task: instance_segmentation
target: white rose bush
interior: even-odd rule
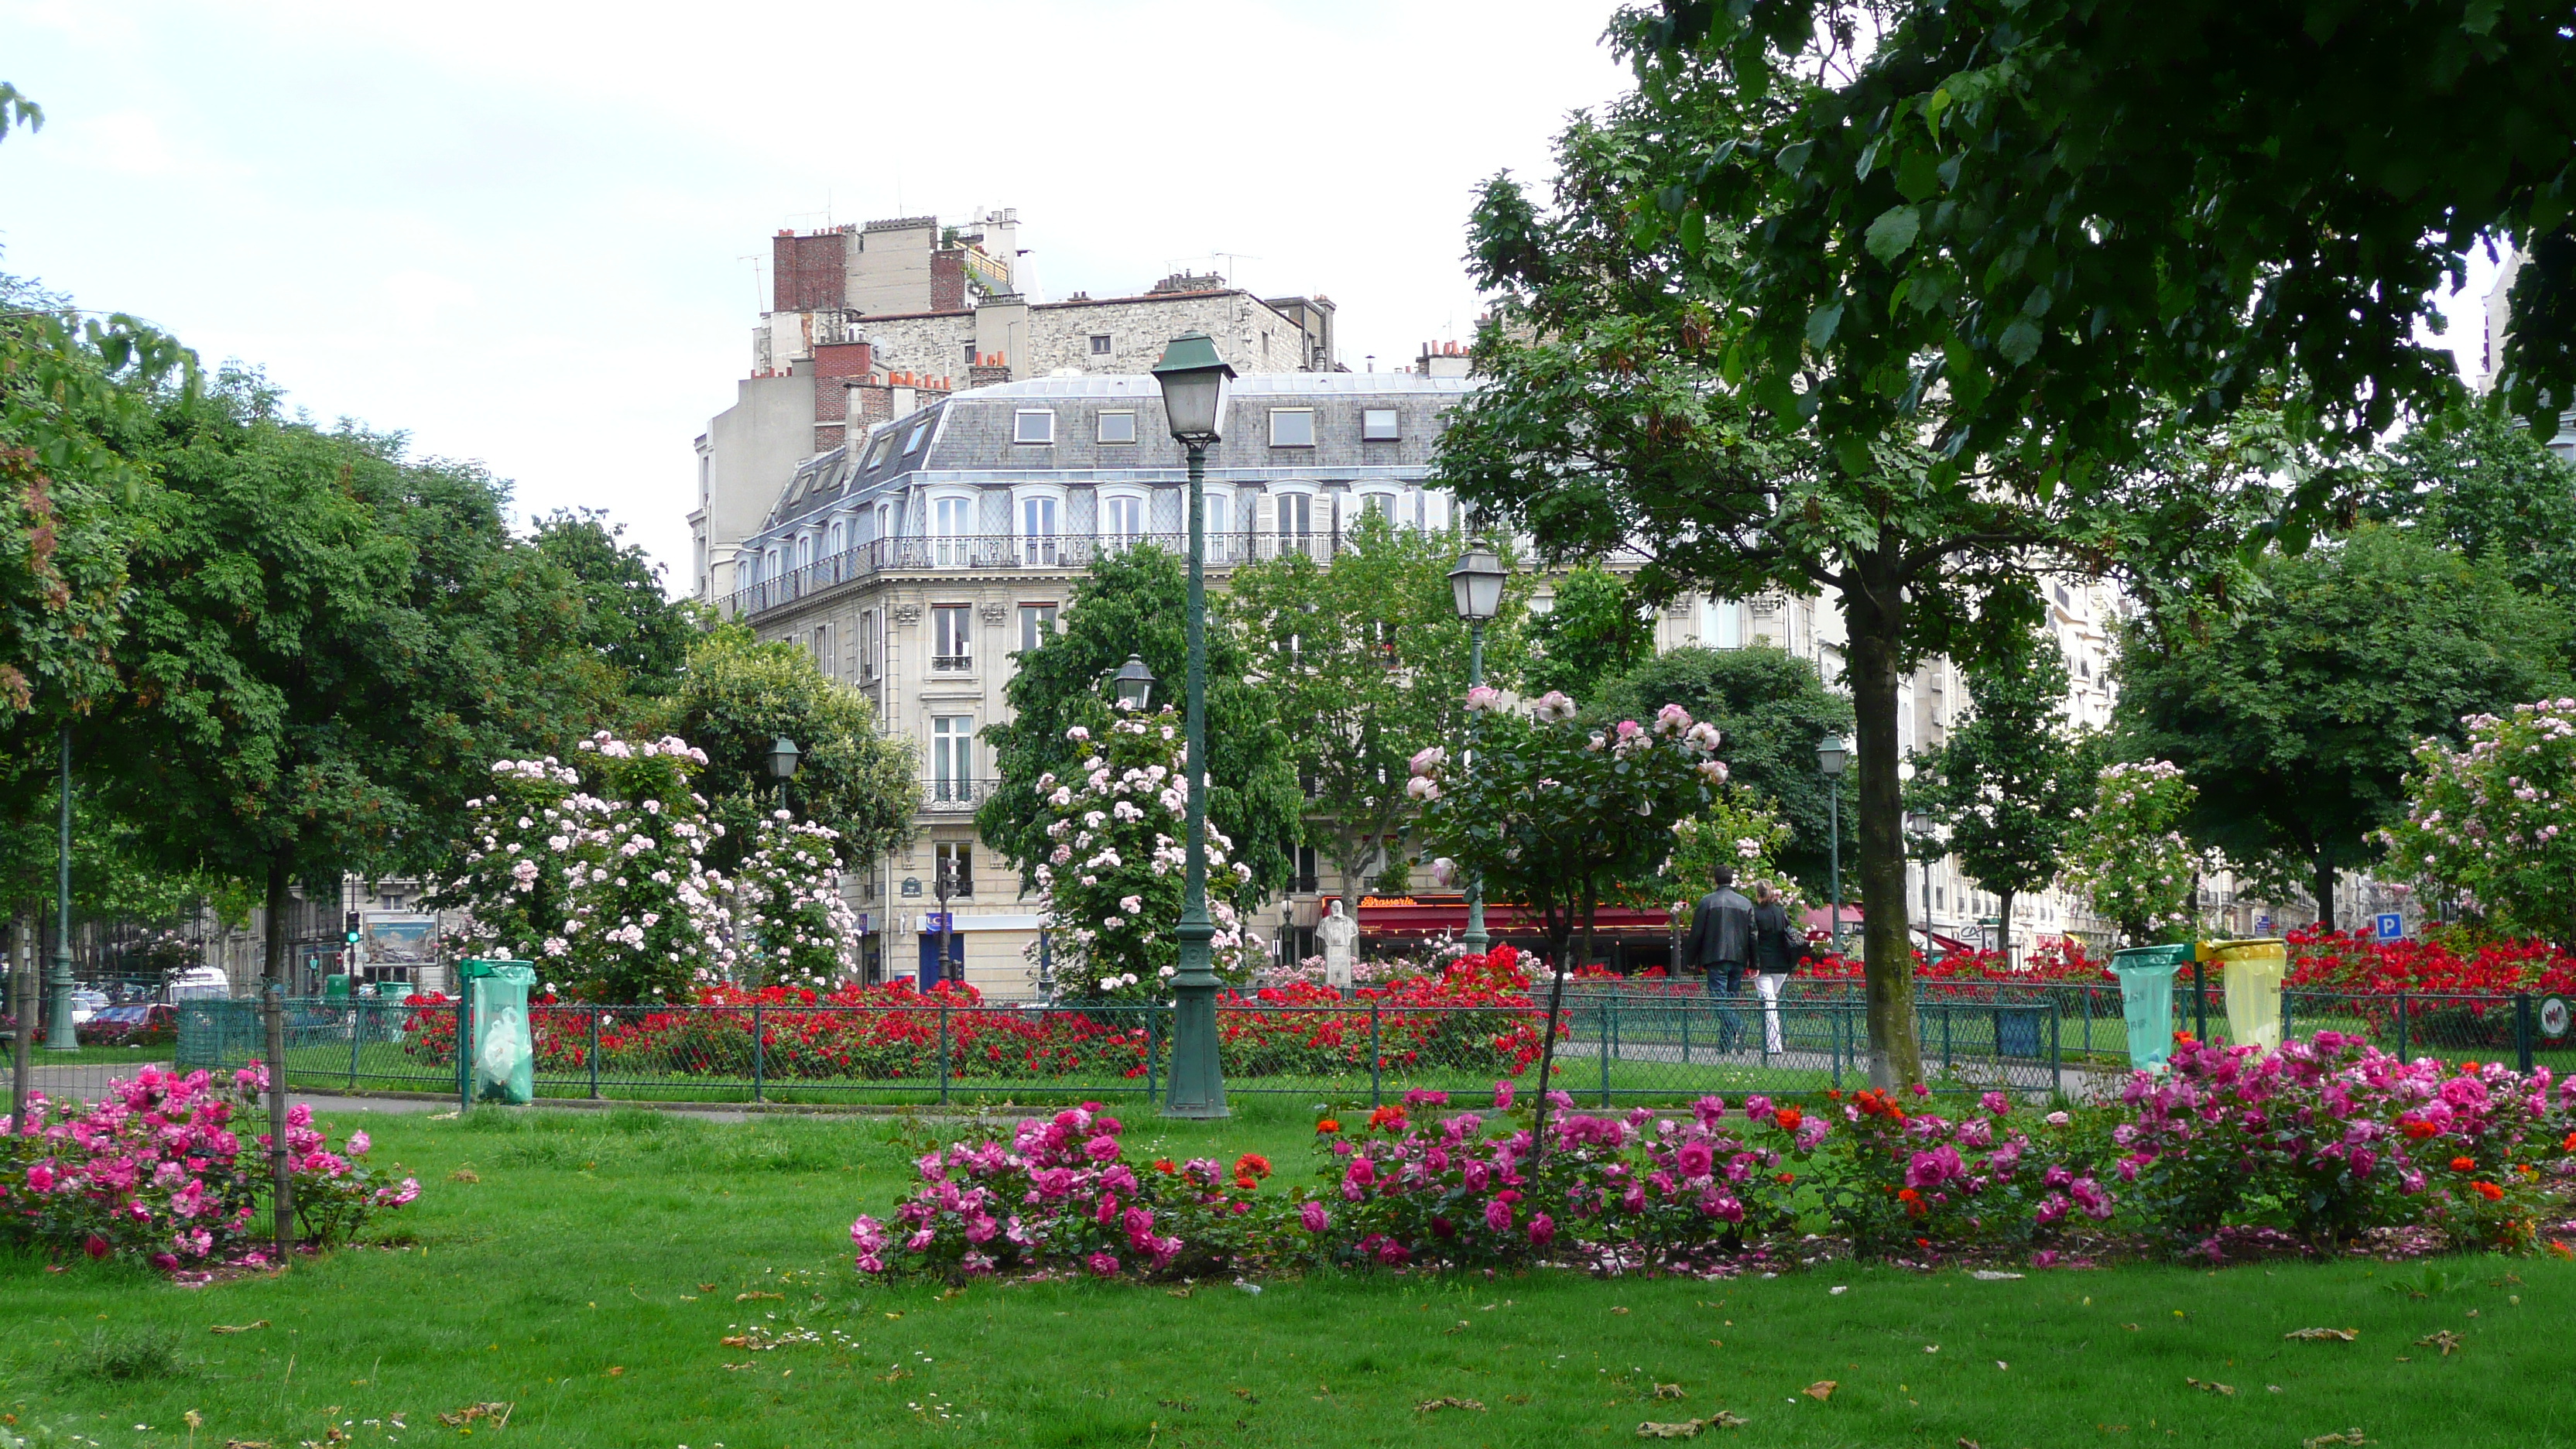
[[[860,921],[839,890],[835,846],[840,833],[818,823],[796,821],[788,811],[778,810],[760,822],[755,843],[738,876],[739,912],[748,943],[740,956],[743,984],[823,989],[859,974]]]
[[[2415,751],[2419,769],[2409,779],[2411,802],[2408,817],[2385,834],[2393,868],[2439,891],[2490,934],[2538,936],[2564,947],[2576,947],[2576,814],[2568,803],[2576,797],[2576,697],[2519,704],[2506,715],[2471,715],[2463,721],[2468,735],[2459,749],[2428,740]]]
[[[2186,929],[2191,922],[2191,891],[2202,860],[2177,828],[2198,795],[2179,767],[2167,760],[2108,765],[2100,774],[2097,800],[2082,816],[2065,872],[2067,883],[2087,896],[2100,914],[2118,923],[2130,945],[2150,945]]]

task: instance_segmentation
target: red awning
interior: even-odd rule
[[[1364,935],[1411,938],[1463,933],[1467,924],[1467,908],[1462,896],[1414,896],[1396,897],[1363,896],[1355,914]],[[1670,911],[1658,908],[1604,906],[1598,908],[1594,929],[1601,934],[1668,936],[1672,927]],[[1499,935],[1544,936],[1543,921],[1516,904],[1488,902],[1485,911],[1488,932]]]

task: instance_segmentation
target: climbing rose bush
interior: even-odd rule
[[[778,985],[822,989],[859,975],[862,933],[857,915],[840,892],[836,845],[840,833],[818,823],[797,821],[783,808],[760,821],[753,849],[744,860],[737,877],[740,923],[746,942],[737,966],[747,986]]]
[[[2065,873],[2068,884],[2086,895],[2098,913],[2119,923],[2130,944],[2147,944],[2190,925],[2191,888],[2201,861],[2177,828],[2198,794],[2179,767],[2166,760],[2112,764],[2100,773],[2096,802],[2083,812]]]
[[[1061,1000],[1142,1003],[1164,999],[1178,964],[1177,924],[1181,916],[1184,881],[1187,789],[1181,717],[1168,707],[1154,715],[1123,715],[1096,738],[1081,725],[1066,731],[1082,755],[1066,775],[1044,774],[1038,782],[1052,846],[1035,870]],[[1210,822],[1205,829],[1208,910],[1216,931],[1211,943],[1213,967],[1224,980],[1242,983],[1262,960],[1261,942],[1246,929],[1239,905],[1251,868],[1232,859],[1233,843]]]
[[[2416,750],[2417,771],[2409,777],[2410,808],[2406,819],[2384,833],[2393,867],[2445,896],[2496,935],[2534,935],[2576,949],[2576,823],[2568,804],[2576,795],[2576,697],[2519,704],[2507,715],[2472,715],[2463,720],[2468,736],[2457,750],[2431,739]]]
[[[33,1097],[25,1121],[0,1115],[0,1243],[61,1255],[135,1258],[172,1273],[265,1262],[272,1246],[266,1133],[243,1137],[234,1127],[263,1123],[258,1094],[266,1087],[265,1069],[255,1062],[221,1083],[202,1070],[182,1076],[146,1066],[132,1080],[116,1081],[94,1106]],[[318,1246],[348,1241],[370,1215],[408,1205],[420,1192],[416,1179],[391,1179],[365,1164],[372,1145],[363,1131],[352,1133],[336,1150],[312,1124],[310,1108],[298,1103],[288,1114],[287,1150],[302,1240]]]

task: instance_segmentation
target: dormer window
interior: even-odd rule
[[[904,456],[909,457],[920,450],[930,430],[930,421],[926,419],[914,426],[908,437],[903,450]]]
[[[1314,425],[1314,410],[1310,408],[1275,408],[1270,410],[1270,446],[1275,447],[1313,447],[1315,442]]]
[[[1014,442],[1020,444],[1047,445],[1054,441],[1054,413],[1048,409],[1020,409],[1014,415]]]

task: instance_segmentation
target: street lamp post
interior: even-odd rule
[[[779,810],[788,810],[786,786],[789,780],[797,774],[800,767],[800,750],[795,741],[782,735],[775,737],[767,755],[769,771],[777,782]]]
[[[45,1042],[49,1050],[67,1052],[79,1050],[73,1000],[74,982],[70,940],[72,804],[71,739],[68,728],[59,735],[60,783],[58,865],[57,937],[52,966],[52,998]]]
[[[1837,734],[1829,734],[1819,744],[1817,754],[1819,766],[1828,783],[1829,813],[1829,855],[1832,896],[1831,940],[1836,955],[1842,952],[1842,896],[1839,868],[1839,780],[1849,763],[1849,753],[1845,741]]]
[[[1932,880],[1930,847],[1934,842],[1930,815],[1922,812],[1908,812],[1905,821],[1907,829],[1922,848],[1924,924],[1924,952],[1928,960],[1933,947]]]
[[[1450,572],[1456,612],[1470,627],[1469,690],[1481,686],[1484,625],[1497,615],[1507,573],[1495,551],[1479,542],[1468,549]],[[1467,883],[1467,927],[1462,941],[1470,953],[1486,953],[1490,941],[1485,926],[1483,885],[1480,875],[1471,875]],[[1470,745],[1464,765],[1471,773],[1474,766],[1473,744],[1476,720],[1470,719]]]
[[[1185,448],[1187,463],[1189,547],[1186,618],[1186,766],[1188,782],[1184,900],[1176,931],[1178,967],[1174,982],[1173,1045],[1165,1114],[1176,1117],[1205,1119],[1227,1117],[1215,1014],[1216,979],[1211,962],[1212,923],[1206,901],[1205,806],[1206,781],[1205,714],[1204,472],[1206,448],[1220,440],[1233,371],[1205,333],[1191,331],[1173,339],[1153,371],[1162,390],[1169,431]]]

